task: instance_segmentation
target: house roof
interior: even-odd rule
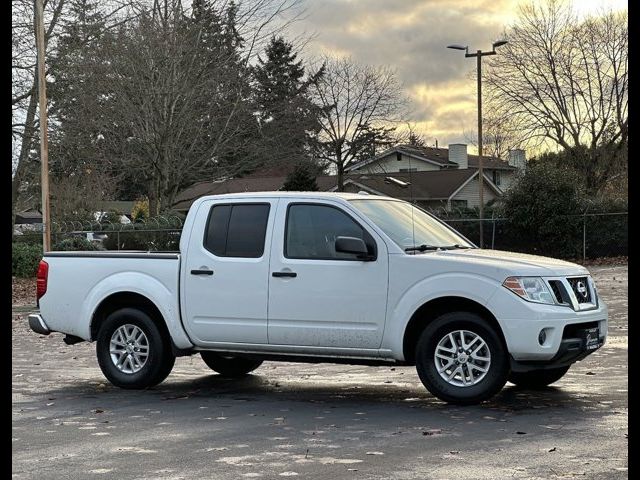
[[[15,224],[29,224],[42,223],[42,213],[35,211],[26,211],[24,212],[19,212],[15,214]]]
[[[447,199],[474,175],[478,172],[472,169],[447,169],[438,171],[428,171],[407,173],[357,174],[350,174],[344,182],[372,189],[381,194],[397,198],[429,199],[430,200]],[[394,181],[393,179],[403,182],[406,186]]]
[[[174,204],[173,208],[179,211],[187,210],[195,199],[205,195],[215,195],[231,193],[253,192],[264,191],[277,191],[282,187],[286,180],[286,176],[274,176],[272,177],[246,177],[229,179],[218,181],[205,181],[196,183],[179,193]],[[336,177],[323,175],[316,178],[316,182],[320,191],[326,191],[336,185]]]
[[[408,145],[397,145],[376,156],[349,166],[346,170],[351,171],[372,163],[391,154],[398,152],[440,165],[443,169],[450,168],[457,168],[457,163],[449,160],[449,149],[445,148],[425,147],[420,147]],[[499,158],[491,157],[485,155],[483,158],[483,168],[499,169],[504,170],[515,170],[515,168]],[[479,164],[480,156],[468,154],[468,166],[473,169],[477,169]]]
[[[396,198],[409,199],[447,200],[478,172],[474,169],[445,169],[437,171],[428,171],[405,173],[385,173],[367,174],[356,172],[346,175],[344,181],[346,185],[351,184],[360,189]],[[179,194],[173,208],[180,211],[186,211],[197,198],[207,195],[215,195],[247,192],[276,191],[280,189],[287,177],[274,177],[239,178],[213,182],[200,182],[191,186]],[[320,191],[326,191],[335,190],[337,185],[337,175],[324,175],[316,177],[316,182]],[[499,194],[501,193],[485,175],[485,183]],[[404,187],[401,183],[409,183]],[[396,183],[393,179],[401,181]]]

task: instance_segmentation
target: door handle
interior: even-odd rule
[[[297,273],[288,271],[282,271],[280,272],[272,272],[272,276],[275,277],[288,277],[293,278],[297,277]]]
[[[190,272],[193,275],[209,275],[209,276],[214,274],[213,270],[203,269],[195,269]]]

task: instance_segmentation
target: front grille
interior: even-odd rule
[[[557,303],[561,304],[566,303],[571,303],[566,299],[565,299],[563,294],[566,289],[563,286],[561,281],[555,280],[549,280],[549,284],[556,299]]]
[[[589,286],[587,277],[577,277],[575,278],[567,278],[567,282],[568,281],[574,293],[578,303],[592,303],[591,294]]]

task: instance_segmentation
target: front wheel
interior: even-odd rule
[[[476,404],[488,399],[494,395],[505,385],[509,369],[508,354],[497,332],[479,315],[469,312],[453,312],[442,315],[428,325],[422,333],[416,347],[416,365],[419,377],[425,386],[433,395],[447,402],[462,405]]]
[[[535,370],[527,372],[511,372],[508,378],[508,381],[520,387],[527,389],[538,389],[543,388],[561,379],[566,374],[570,367],[570,366],[549,369]]]
[[[97,357],[99,365],[104,375],[113,385],[128,389],[143,389],[159,384],[168,376],[172,369],[175,361],[168,339],[164,338],[158,327],[146,312],[135,308],[123,308],[112,313],[106,318],[99,330],[97,338]]]
[[[227,355],[216,352],[202,351],[200,354],[203,360],[207,365],[210,368],[223,376],[232,378],[244,376],[258,368],[263,362],[262,360],[257,360],[245,357],[231,355]]]

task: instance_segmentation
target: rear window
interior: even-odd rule
[[[244,204],[216,205],[211,208],[208,218],[203,245],[208,251],[217,256],[227,257],[257,258],[263,256],[267,224],[270,208],[270,204]]]

